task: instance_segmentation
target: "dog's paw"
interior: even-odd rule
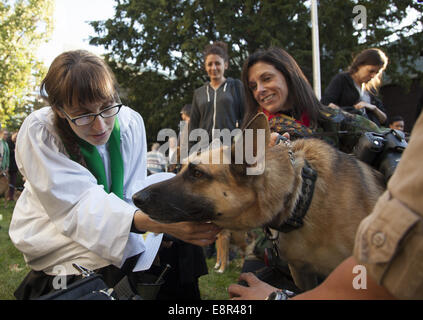
[[[219,269],[221,265],[222,264],[217,262],[214,267],[215,270]]]
[[[225,269],[220,269],[216,270],[217,273],[221,273],[221,274],[225,272]]]

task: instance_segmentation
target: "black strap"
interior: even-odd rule
[[[313,169],[305,159],[305,164],[302,170],[302,176],[303,180],[302,187],[302,194],[289,218],[286,220],[278,227],[275,229],[281,232],[287,233],[297,229],[303,226],[303,220],[308,210],[312,200],[314,192],[315,184],[317,177],[317,172]]]

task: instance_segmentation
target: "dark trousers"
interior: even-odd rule
[[[31,270],[14,293],[14,296],[19,300],[27,300],[36,299],[55,290],[53,283],[55,276],[48,275],[42,271]],[[94,271],[98,274],[101,274],[105,283],[110,287],[114,287],[124,276],[124,273],[118,268],[112,265]],[[67,286],[82,278],[82,275],[69,275],[65,277]]]
[[[31,270],[14,293],[14,296],[19,300],[26,300],[35,299],[41,296],[49,293],[55,290],[53,286],[53,282],[56,276],[48,275],[42,271]],[[127,259],[121,268],[111,265],[96,270],[92,270],[96,273],[101,275],[105,284],[110,288],[112,288],[126,275],[131,275],[131,272],[135,265],[140,255],[136,255]],[[82,275],[68,275],[66,278],[66,284],[69,285],[82,278]]]
[[[170,264],[172,268],[165,277],[165,282],[162,286],[156,298],[158,300],[197,300],[201,299],[198,283],[198,278],[202,275],[207,274],[207,267],[201,247],[195,246],[175,239],[175,242],[171,248],[161,248],[158,254],[160,262],[160,266],[154,264],[150,269],[144,272],[157,276],[162,272],[166,264]],[[48,275],[41,271],[31,270],[14,293],[15,297],[19,300],[24,300],[35,299],[54,290],[53,283],[55,276]],[[104,282],[109,288],[113,288],[125,275],[127,275],[133,291],[136,292],[136,287],[137,275],[132,271],[140,255],[137,255],[126,260],[121,270],[114,265],[110,265],[100,269],[94,270],[95,273],[102,275]],[[80,275],[70,275],[66,277],[66,284],[69,285],[82,278]]]
[[[10,186],[8,194],[8,198],[9,200],[13,200],[15,189],[16,188],[17,172],[13,171],[9,171],[9,184]]]
[[[160,273],[166,264],[168,264],[172,267],[165,277],[165,282],[162,286],[157,296],[157,300],[201,300],[198,278],[202,275],[207,274],[207,267],[203,253],[202,248],[197,246],[180,241],[176,241],[171,248],[161,248],[159,254],[161,267]],[[159,270],[155,269],[152,273],[159,274]]]

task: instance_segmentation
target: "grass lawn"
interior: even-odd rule
[[[0,199],[0,300],[6,300],[15,299],[13,293],[23,279],[30,270],[26,265],[22,255],[14,246],[11,241],[8,234],[9,226],[15,202],[9,202],[7,210],[4,208],[3,199]],[[217,273],[213,268],[215,264],[215,258],[207,259],[207,264],[209,268],[209,274],[201,277],[199,281],[202,299],[207,300],[225,300],[229,298],[227,291],[229,284],[237,282],[238,277],[241,269],[241,259],[236,259],[231,262],[225,273],[221,274]]]
[[[204,276],[200,277],[199,282],[201,297],[204,300],[225,300],[229,299],[227,289],[230,284],[237,282],[239,277],[242,266],[242,259],[236,259],[232,260],[227,268],[223,274],[215,272],[214,267],[216,261],[215,257],[210,259],[207,259],[207,262],[209,274]]]
[[[13,293],[17,287],[29,271],[29,268],[27,267],[22,255],[13,245],[9,237],[8,231],[13,209],[15,202],[9,201],[7,210],[4,208],[3,199],[0,199],[0,274],[0,300],[6,300],[15,299]]]

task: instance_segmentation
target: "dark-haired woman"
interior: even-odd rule
[[[253,118],[257,112],[264,112],[268,118],[271,131],[281,134],[286,132],[290,134],[291,139],[310,137],[322,138],[342,151],[350,153],[364,131],[375,131],[379,133],[379,129],[374,123],[363,117],[350,114],[339,109],[330,108],[320,103],[308,81],[293,57],[284,50],[279,48],[271,48],[267,50],[259,50],[248,57],[244,63],[242,73],[242,79],[245,89],[246,107],[243,125]]]
[[[236,128],[240,127],[244,114],[244,90],[240,80],[231,78],[224,75],[229,66],[229,59],[226,43],[218,41],[206,46],[204,52],[204,67],[210,80],[194,92],[192,103],[192,108],[190,117],[189,128],[190,133],[195,129],[202,129],[207,132],[210,143],[216,136],[217,130],[228,129],[231,131]],[[190,141],[190,146],[194,145],[195,141]]]
[[[354,58],[347,72],[343,72],[335,76],[331,81],[325,91],[321,100],[323,104],[336,108],[338,107],[348,112],[361,115],[371,120],[379,126],[385,126],[387,118],[384,107],[381,101],[376,97],[381,84],[382,75],[388,64],[388,58],[382,50],[373,48],[362,51]]]
[[[110,69],[102,59],[86,51],[78,50],[63,53],[54,60],[41,84],[41,95],[50,105],[34,112],[26,118],[19,131],[16,146],[16,158],[18,167],[26,181],[24,191],[15,206],[9,232],[12,242],[23,253],[26,263],[32,269],[14,294],[19,299],[36,298],[55,289],[55,275],[66,276],[68,286],[80,274],[72,265],[77,264],[102,274],[107,285],[113,287],[124,275],[124,269],[133,270],[127,263],[141,261],[149,268],[159,248],[162,232],[194,244],[203,245],[214,241],[218,228],[211,224],[184,223],[178,224],[161,224],[151,219],[132,204],[132,195],[145,186],[146,172],[146,138],[143,120],[139,114],[120,103],[115,77]],[[152,245],[148,247],[139,231],[150,231],[156,234]]]
[[[379,129],[374,123],[363,117],[325,106],[316,97],[311,86],[299,66],[291,55],[281,48],[272,48],[265,50],[260,50],[250,55],[243,64],[242,79],[245,89],[246,107],[243,127],[259,112],[263,112],[267,116],[272,136],[288,133],[291,140],[310,137],[321,138],[342,151],[350,153],[362,134],[367,131],[375,131],[379,133]],[[288,276],[289,272],[286,263],[280,259],[277,271],[269,272],[260,271],[266,282],[273,284],[274,286],[287,288],[291,290],[298,290]],[[266,246],[272,246],[269,241],[256,241],[255,253],[258,258],[263,257]],[[250,260],[246,259],[243,268],[243,272],[255,270],[259,264],[255,259]]]

